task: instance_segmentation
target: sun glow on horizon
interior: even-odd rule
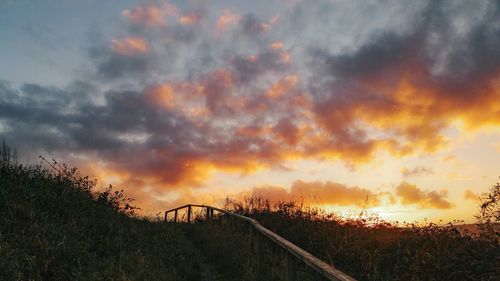
[[[498,3],[487,0],[466,4],[459,2],[401,2],[366,6],[355,1],[293,1],[271,0],[267,3],[223,0],[209,5],[201,1],[148,1],[135,4],[112,0],[100,9],[75,1],[63,6],[45,3],[39,14],[29,13],[16,1],[8,1],[0,16],[6,23],[0,33],[0,58],[8,67],[0,69],[0,137],[31,156],[49,153],[96,176],[102,185],[112,184],[130,193],[145,213],[154,213],[181,204],[199,202],[222,204],[227,197],[241,199],[244,195],[264,197],[273,202],[291,200],[337,212],[343,216],[354,217],[364,210],[388,220],[408,221],[471,220],[478,209],[474,198],[498,181],[500,150],[500,57],[499,27],[494,16]],[[370,10],[370,16],[352,12]]]

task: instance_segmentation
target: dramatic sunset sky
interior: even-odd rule
[[[111,183],[134,197],[148,215],[188,202],[220,205],[226,197],[237,198],[253,194],[276,200],[297,200],[348,215],[360,212],[368,195],[368,210],[390,220],[421,221],[425,218],[431,221],[461,219],[471,223],[478,206],[477,196],[500,180],[500,1],[456,1],[213,0],[173,1],[90,0],[82,1],[48,0],[0,0],[0,137],[19,151],[19,161],[37,163],[39,154],[65,162],[97,177],[101,187]]]

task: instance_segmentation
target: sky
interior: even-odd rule
[[[238,0],[146,1],[116,0],[62,1],[2,0],[0,6],[0,137],[18,150],[20,161],[37,163],[39,155],[53,157],[97,178],[100,186],[111,184],[134,198],[145,214],[155,214],[183,203],[199,203],[221,206],[226,198],[241,199],[252,195],[265,197],[272,201],[292,200],[349,216],[366,209],[390,221],[473,221],[478,209],[478,196],[500,180],[500,5],[498,1],[430,1]]]

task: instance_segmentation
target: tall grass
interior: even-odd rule
[[[498,241],[481,237],[475,237],[462,233],[452,223],[442,226],[431,224],[421,226],[410,224],[401,227],[382,220],[376,216],[362,219],[345,219],[317,208],[307,207],[291,202],[281,202],[273,204],[262,198],[251,197],[241,202],[228,201],[225,208],[236,213],[254,218],[268,228],[359,280],[497,280],[500,275],[500,249]],[[230,276],[239,276],[239,280],[254,280],[255,262],[255,252],[250,251],[252,247],[247,225],[226,219],[226,221],[216,223],[210,222],[188,227],[194,228],[195,240],[202,241],[200,246],[220,264],[220,268],[227,280],[233,280]],[[266,251],[266,280],[286,280],[284,253],[268,244]],[[299,280],[324,280],[303,269]]]
[[[95,191],[96,183],[93,179],[79,175],[78,171],[56,162],[43,160],[45,165],[18,165],[11,149],[3,143],[0,147],[0,280],[202,280],[201,272],[207,262],[213,264],[221,275],[221,280],[256,281],[256,243],[250,238],[250,226],[222,215],[211,221],[198,220],[193,224],[162,223],[158,218],[141,218],[136,215],[132,199],[125,196],[122,191],[114,191],[111,187],[101,192]],[[241,202],[228,201],[225,209],[254,218],[268,228],[359,280],[497,280],[500,275],[500,248],[495,227],[498,222],[497,209],[491,207],[498,203],[498,198],[486,196],[482,203],[480,216],[484,225],[483,235],[475,237],[461,233],[452,224],[441,226],[430,224],[425,226],[409,225],[402,227],[383,221],[375,216],[362,219],[345,219],[320,209],[301,205],[294,202],[281,202],[273,204],[262,198],[247,198]],[[264,265],[265,281],[286,280],[286,265],[284,252],[271,243],[264,243]],[[305,267],[300,267],[298,281],[323,280]],[[201,258],[199,249],[206,256]]]
[[[134,216],[135,209],[121,191],[106,190],[102,192],[94,192],[96,182],[90,178],[80,176],[76,170],[54,162],[44,165],[25,166],[17,164],[7,146],[1,145],[0,153],[0,280],[194,280],[200,280],[199,271],[199,264],[196,260],[196,250],[179,227],[161,222]]]

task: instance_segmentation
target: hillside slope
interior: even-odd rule
[[[164,223],[159,220],[139,218],[133,215],[134,209],[122,193],[109,190],[94,192],[96,183],[88,178],[79,176],[76,170],[54,162],[43,166],[23,166],[13,162],[7,148],[0,146],[0,280],[198,280],[209,281],[256,280],[257,265],[256,244],[251,238],[248,226],[223,216],[213,220],[204,221],[196,216],[193,224]],[[454,225],[442,226],[435,225],[399,227],[384,221],[349,220],[292,202],[280,202],[273,205],[261,198],[248,198],[243,202],[228,202],[225,208],[236,213],[254,218],[268,228],[327,262],[361,281],[410,280],[497,280],[500,273],[500,246],[497,240],[478,238],[462,233]],[[275,244],[263,242],[263,272],[267,281],[285,281],[287,276],[286,256]],[[321,280],[318,275],[303,266],[299,266],[299,280]]]
[[[199,280],[200,266],[194,257],[196,251],[177,226],[132,217],[126,214],[133,210],[127,203],[120,192],[107,191],[99,193],[93,191],[95,183],[87,178],[78,176],[75,170],[53,163],[54,168],[47,169],[40,166],[24,166],[14,163],[4,153],[0,163],[0,280]]]

